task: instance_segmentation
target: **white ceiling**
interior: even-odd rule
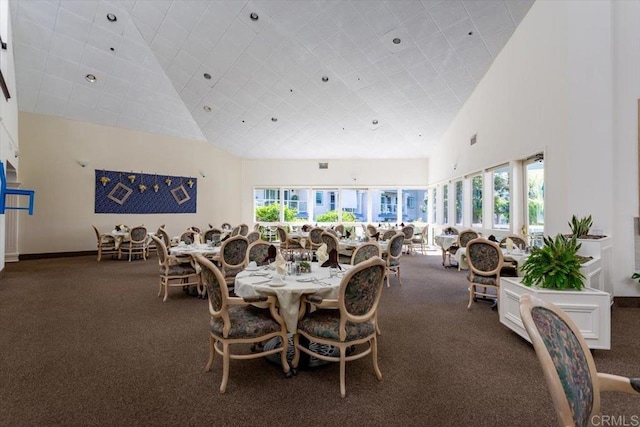
[[[205,141],[244,158],[392,158],[427,157],[532,4],[534,0],[387,0],[224,1],[212,0],[11,0],[19,110]],[[84,76],[94,74],[98,81],[89,83]],[[107,13],[115,14],[118,21],[108,22]],[[257,22],[249,18],[252,11],[259,15]]]

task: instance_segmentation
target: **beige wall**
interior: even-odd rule
[[[239,159],[204,142],[159,135],[28,113],[20,113],[19,120],[21,169],[20,178],[25,188],[36,189],[35,215],[20,218],[20,254],[94,250],[96,245],[92,224],[104,231],[110,230],[118,223],[133,225],[143,224],[152,230],[164,223],[171,234],[177,234],[190,225],[205,227],[208,223],[217,224],[226,221],[237,223],[240,217],[240,177],[241,163]],[[95,169],[106,169],[198,177],[198,188],[197,214],[148,214],[122,215],[94,213],[94,190]],[[89,164],[84,168],[77,164],[78,159]],[[205,172],[206,177],[199,176],[199,171]]]
[[[316,188],[329,187],[368,188],[426,188],[429,163],[427,159],[390,159],[352,160],[243,160],[242,165],[242,217],[244,222],[251,225],[254,221],[253,191],[254,187],[278,187],[282,186],[303,187],[307,186]],[[318,165],[320,161],[329,163],[329,169],[321,170]]]

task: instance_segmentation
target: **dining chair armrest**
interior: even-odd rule
[[[603,373],[598,373],[598,378],[601,391],[612,391],[628,393],[640,396],[640,378],[631,378]]]
[[[263,296],[256,295],[256,296],[245,297],[241,298],[247,303],[251,303],[266,302],[268,299],[268,297],[263,295]]]

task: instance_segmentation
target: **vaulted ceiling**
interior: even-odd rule
[[[192,0],[10,0],[13,29],[19,110],[205,141],[243,158],[394,158],[427,157],[529,9],[534,0],[406,0],[373,1],[369,0],[242,1]]]

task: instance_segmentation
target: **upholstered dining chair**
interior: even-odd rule
[[[193,244],[195,240],[195,235],[198,233],[191,229],[187,229],[181,234],[179,238],[179,242],[183,242],[188,245]]]
[[[221,224],[221,226],[222,230],[227,231],[232,229],[231,224],[227,222],[225,222]]]
[[[527,244],[526,240],[522,235],[514,234],[508,234],[500,239],[499,243],[498,243],[501,248],[506,248],[507,244],[507,239],[511,239],[511,241],[515,244],[517,248],[522,249],[526,248]]]
[[[281,226],[277,226],[277,230],[280,241],[280,251],[285,252],[291,253],[294,251],[298,251],[302,249],[300,242],[290,238],[288,233],[285,228]]]
[[[448,247],[445,251],[443,248],[444,253],[443,254],[443,264],[444,266],[444,261],[445,255],[449,259],[448,265],[452,267],[451,260],[451,256],[455,254],[459,248],[458,243],[456,242]],[[459,231],[455,227],[449,226],[443,229],[442,232],[443,234],[454,235],[459,235]]]
[[[558,419],[558,426],[582,426],[604,424],[601,419],[600,391],[612,391],[628,393],[640,397],[640,378],[631,378],[597,372],[593,357],[580,331],[571,318],[555,305],[529,295],[523,295],[520,300],[520,313],[522,321],[533,345],[544,375]]]
[[[249,243],[252,243],[258,240],[260,240],[260,235],[259,231],[252,231],[246,235],[246,237]]]
[[[387,287],[390,287],[390,278],[391,272],[395,274],[400,285],[402,285],[400,274],[400,258],[402,254],[402,250],[404,243],[405,235],[401,232],[396,232],[396,234],[389,240],[387,250],[384,252],[383,257],[386,263],[386,277]]]
[[[192,262],[184,262],[184,258],[179,258],[168,254],[168,250],[163,240],[155,236],[150,236],[155,243],[160,267],[159,287],[158,298],[164,293],[163,303],[168,299],[168,287],[178,287],[199,286],[198,292],[202,294],[200,287],[200,277]]]
[[[238,226],[233,227],[233,229],[231,231],[230,236],[232,237],[240,235],[241,228],[239,224]]]
[[[369,234],[371,236],[375,235],[378,231],[376,227],[372,224],[368,224],[366,227],[366,230]]]
[[[331,233],[326,230],[321,234],[321,236],[322,242],[326,244],[327,246],[327,253],[330,253],[334,248],[338,253],[339,251],[339,243],[338,239],[335,234]]]
[[[204,235],[204,239],[205,243],[210,241],[211,242],[219,242],[221,239],[222,232],[220,229],[216,228],[210,228],[209,230],[205,231]]]
[[[137,226],[132,228],[129,234],[129,240],[121,243],[118,249],[118,259],[120,259],[123,252],[128,254],[128,259],[130,262],[133,256],[140,255],[146,260],[147,247],[147,229],[143,226]]]
[[[160,236],[158,237],[164,242],[165,246],[167,249],[171,247],[171,239],[166,231],[164,227],[159,227],[156,232],[156,236]]]
[[[249,232],[249,228],[247,224],[242,223],[237,227],[241,228],[239,230],[239,234],[246,237],[247,236]]]
[[[323,244],[322,238],[322,234],[324,231],[324,229],[320,227],[312,227],[309,232],[308,247],[311,251],[311,255],[313,256],[318,248]]]
[[[385,273],[385,263],[378,257],[374,257],[351,268],[342,278],[337,299],[324,299],[318,295],[303,295],[297,332],[294,336],[294,358],[291,365],[297,369],[301,351],[322,360],[340,363],[340,391],[343,398],[346,394],[345,378],[346,362],[372,355],[374,371],[378,379],[382,380],[382,374],[378,366],[377,349],[376,314],[382,291]],[[300,343],[301,336],[312,342],[336,347],[339,351],[339,357],[316,353]],[[347,350],[353,346],[365,343],[369,346],[364,350],[347,356]],[[320,309],[306,313],[307,302]]]
[[[382,235],[381,240],[383,241],[387,241],[397,233],[397,230],[391,229],[390,230],[386,230]]]
[[[235,280],[236,275],[245,268],[246,255],[249,244],[246,238],[242,236],[234,236],[224,241],[221,246],[220,253],[220,257],[219,261],[221,265],[221,272],[226,281],[228,287],[232,290]]]
[[[203,256],[197,254],[196,259],[202,270],[201,275],[208,297],[210,318],[210,354],[205,370],[210,371],[214,362],[215,353],[222,355],[222,380],[219,393],[225,393],[228,381],[230,360],[235,359],[245,360],[264,357],[273,354],[280,353],[282,368],[286,376],[290,376],[291,370],[287,360],[288,340],[286,328],[283,320],[276,309],[276,297],[272,295],[247,298],[230,297],[226,281],[220,270]],[[263,346],[253,346],[254,352],[237,354],[232,352],[234,344],[260,343],[276,337],[280,338],[282,345],[265,351]],[[260,308],[253,306],[257,303],[267,304],[269,308]]]
[[[249,244],[246,255],[245,266],[251,262],[255,262],[257,266],[268,265],[269,248],[273,245],[269,242],[267,242],[260,240],[254,242]]]
[[[118,253],[118,250],[116,246],[116,241],[115,237],[107,233],[101,233],[95,225],[93,225],[97,240],[97,251],[98,249],[97,261],[101,261],[102,254],[109,254],[113,255]]]
[[[340,236],[344,236],[345,232],[345,229],[343,224],[338,224],[333,227],[333,228]]]
[[[467,308],[470,309],[473,302],[477,302],[478,296],[482,299],[489,299],[494,301],[493,309],[497,308],[498,304],[500,280],[500,272],[503,262],[503,255],[501,250],[496,243],[483,238],[477,238],[468,242],[466,248],[466,256],[469,267],[469,271],[467,279],[469,283],[469,303]],[[489,293],[487,289],[493,289],[496,293]]]
[[[502,249],[507,249],[507,239],[511,239],[511,240],[518,249],[523,249],[527,247],[526,239],[522,235],[514,234],[508,234],[501,238],[498,244]],[[501,270],[501,277],[518,277],[518,263],[510,257],[506,257],[508,258],[503,261],[503,266]]]
[[[365,242],[357,247],[354,251],[352,255],[351,261],[351,265],[356,265],[371,258],[375,256],[382,257],[382,251],[380,245],[376,242]]]
[[[422,254],[426,254],[426,247],[428,243],[428,236],[429,226],[428,224],[424,224],[421,230],[420,235],[415,235],[412,239],[412,246],[415,250],[419,247]]]
[[[401,231],[404,235],[404,245],[406,249],[407,254],[412,254],[412,247],[413,243],[412,242],[414,235],[415,227],[412,225],[405,225],[401,230]]]

